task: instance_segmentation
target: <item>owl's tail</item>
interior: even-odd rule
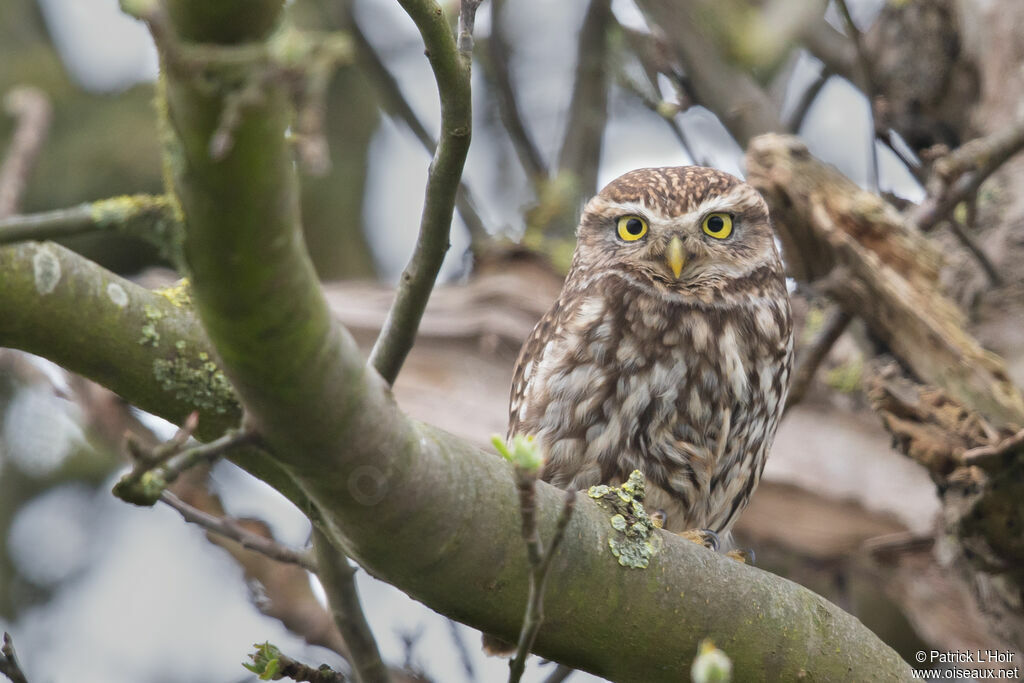
[[[482,637],[483,650],[487,656],[511,656],[516,650],[516,645],[496,636],[483,632]]]

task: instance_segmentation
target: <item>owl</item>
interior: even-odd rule
[[[600,483],[619,484],[638,468],[647,479],[646,508],[658,511],[668,531],[709,530],[725,539],[756,488],[785,402],[792,362],[792,320],[785,279],[766,204],[757,191],[734,176],[708,167],[639,168],[613,180],[585,205],[577,231],[577,244],[569,273],[557,301],[535,327],[518,356],[511,394],[509,435],[532,435],[546,457],[541,478],[562,488],[584,489]]]

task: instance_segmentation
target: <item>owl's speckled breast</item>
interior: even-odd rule
[[[681,297],[669,298],[643,290],[618,277],[606,277],[592,289],[560,303],[559,323],[542,332],[547,342],[519,377],[522,399],[512,419],[518,433],[534,434],[547,453],[544,478],[561,487],[585,488],[598,483],[619,483],[635,468],[643,471],[649,482],[648,508],[666,510],[668,529],[708,528],[726,533],[745,506],[760,476],[785,398],[792,357],[790,312],[784,288],[779,296],[765,296],[763,291],[740,292],[712,305]]]

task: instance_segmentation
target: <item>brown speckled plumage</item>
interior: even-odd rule
[[[648,508],[666,511],[666,528],[675,531],[704,527],[726,535],[756,488],[784,404],[792,361],[792,323],[782,266],[775,247],[766,205],[754,189],[729,174],[703,167],[643,168],[623,175],[604,188],[584,209],[572,266],[557,302],[538,324],[520,352],[513,380],[509,434],[533,434],[547,455],[542,477],[558,486],[581,489],[599,483],[619,483],[637,468],[648,478]],[[733,231],[727,239],[717,239],[703,233],[700,222],[710,211],[732,215]],[[650,228],[643,238],[628,243],[617,236],[616,221],[625,214],[643,217]],[[677,278],[665,261],[670,238],[680,237],[686,262]]]

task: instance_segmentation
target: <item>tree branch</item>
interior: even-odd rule
[[[590,0],[579,35],[576,55],[577,61],[572,94],[566,119],[566,128],[558,158],[558,173],[567,173],[573,179],[577,196],[588,197],[597,192],[597,174],[601,156],[603,136],[607,118],[608,68],[608,34],[613,22],[610,0]],[[554,226],[563,231],[573,231],[575,224]],[[572,212],[579,208],[573,202]]]
[[[455,198],[470,143],[471,131],[470,55],[458,49],[441,9],[433,0],[398,0],[416,24],[424,41],[440,94],[442,119],[440,140],[430,166],[419,235],[413,255],[401,277],[395,301],[370,356],[370,363],[389,384],[393,383],[414,341],[418,325],[449,245],[449,234]],[[468,25],[460,29],[460,34],[472,32],[471,17],[464,17]],[[464,4],[476,6],[476,0],[464,0]]]
[[[250,532],[243,527],[234,519],[227,517],[218,517],[205,512],[185,502],[169,491],[165,490],[160,494],[160,501],[177,511],[186,522],[195,524],[212,533],[237,542],[245,549],[260,553],[277,561],[297,565],[312,573],[317,573],[316,563],[307,552],[292,549],[264,536]]]
[[[925,238],[882,199],[857,187],[833,168],[813,158],[801,141],[785,136],[765,135],[751,142],[746,158],[748,181],[765,196],[786,255],[787,264],[796,277],[807,281],[826,276],[838,265],[843,277],[832,278],[829,292],[849,313],[860,316],[880,339],[922,380],[945,389],[956,399],[998,423],[1024,424],[1024,398],[1009,378],[1004,360],[987,351],[967,332],[962,311],[942,293],[937,284],[938,254]]]
[[[810,22],[802,27],[799,36],[801,41],[810,53],[822,62],[826,70],[838,75],[850,81],[860,88],[863,84],[860,80],[861,75],[857,68],[857,54],[854,45],[822,17],[818,21]]]
[[[509,683],[519,683],[524,672],[526,661],[531,651],[544,619],[543,607],[547,575],[553,558],[564,536],[565,529],[575,507],[576,491],[572,490],[566,492],[562,511],[558,518],[554,533],[545,551],[536,528],[536,521],[533,511],[527,512],[535,503],[533,488],[536,482],[535,473],[527,491],[521,480],[517,480],[520,492],[520,507],[523,518],[523,536],[527,546],[530,565],[530,581],[526,608],[515,654],[509,664],[510,668]]]
[[[798,134],[808,112],[832,74],[826,66],[821,71],[813,83],[804,90],[794,108],[785,121],[785,130],[793,134]]]
[[[259,680],[279,680],[286,677],[297,682],[312,683],[347,683],[348,678],[324,665],[315,669],[281,653],[276,646],[266,642],[262,644],[255,644],[256,651],[250,654],[251,663],[242,663],[246,668],[259,676]]]
[[[504,20],[505,0],[492,0],[491,9],[491,32],[486,44],[486,52],[489,63],[485,73],[489,75],[494,87],[499,115],[508,134],[521,165],[532,182],[536,184],[539,180],[547,178],[549,174],[548,168],[527,127],[521,113],[512,83],[509,48],[504,32]]]
[[[313,545],[316,553],[319,577],[328,595],[333,619],[348,648],[349,659],[360,683],[388,683],[390,677],[362,608],[354,580],[356,569],[352,567],[347,556],[335,548],[329,538],[314,526]]]
[[[164,196],[136,195],[110,198],[67,208],[26,215],[16,215],[0,219],[0,244],[8,244],[28,240],[51,240],[102,231],[111,231],[138,237],[154,244],[169,258],[175,255],[175,244],[181,237],[181,224],[170,199]]]
[[[396,409],[383,383],[369,374],[354,344],[344,343],[333,358],[348,369],[347,383],[327,398],[307,397],[301,423],[286,403],[267,434],[284,434],[274,453],[304,490],[291,496],[305,511],[313,508],[360,564],[431,607],[462,622],[513,641],[520,628],[529,572],[520,532],[518,505],[511,468],[498,459],[431,427],[411,421]],[[816,677],[851,675],[870,680],[902,680],[908,674],[899,658],[853,618],[811,592],[781,578],[710,553],[670,534],[661,534],[664,546],[645,571],[622,568],[608,550],[609,516],[588,499],[579,501],[549,574],[545,605],[547,616],[534,648],[538,654],[616,680],[651,680],[667,670],[687,671],[701,639],[709,636],[733,658],[736,671],[771,680],[791,680],[802,669]],[[65,308],[90,310],[111,275],[66,250],[63,273],[77,275],[44,295],[33,287],[0,297],[0,342],[11,346],[12,331],[18,331],[19,347],[41,353],[71,370],[108,383],[128,400],[164,418],[179,420],[189,401],[155,390],[147,362],[118,363],[137,344],[126,321],[100,324],[111,335],[107,343],[91,343],[95,320],[51,314]],[[174,308],[162,297],[124,281],[129,299],[168,303],[167,313],[158,323],[162,344],[176,346],[171,330],[193,335],[198,327],[188,310]],[[541,482],[537,486],[538,527],[553,530],[566,493]],[[53,246],[21,245],[0,249],[3,272],[20,272],[15,256],[21,252],[30,273],[34,250]],[[282,473],[236,454],[233,459],[282,490]],[[205,409],[199,424],[225,426],[225,416]],[[620,645],[625,637],[652,644],[649,648],[624,649]],[[53,346],[54,337],[80,338],[79,344]],[[602,600],[594,600],[592,586],[601,586]],[[142,350],[156,358],[157,350],[146,345]],[[580,624],[585,624],[587,638],[580,640]],[[822,644],[808,653],[806,642]],[[33,314],[43,306],[52,313]],[[331,377],[347,374],[329,369]]]
[[[554,532],[546,551],[537,526],[536,505],[536,486],[540,469],[543,463],[543,455],[530,437],[515,436],[508,445],[495,435],[491,441],[498,452],[513,465],[521,519],[521,534],[525,544],[530,571],[528,596],[523,621],[514,655],[509,663],[509,683],[518,683],[524,673],[526,662],[544,618],[543,608],[545,587],[548,571],[564,535],[565,529],[575,507],[576,490],[567,490],[562,511],[557,520]]]
[[[113,489],[114,495],[127,502],[144,506],[152,506],[161,496],[169,485],[173,484],[182,473],[198,465],[210,465],[232,450],[254,445],[259,441],[253,432],[242,430],[231,430],[211,442],[184,448],[198,424],[198,412],[193,412],[172,440],[157,446],[150,452],[146,452],[129,439],[128,448],[135,461],[133,468],[116,483]]]
[[[982,183],[1011,157],[1024,149],[1024,118],[1011,126],[985,137],[972,140],[936,162],[932,179],[928,182],[929,195],[910,215],[908,219],[925,232],[950,215],[958,204],[976,194]]]
[[[11,636],[6,632],[4,632],[2,646],[0,646],[0,673],[8,677],[12,683],[28,683],[27,678],[21,668],[16,654]]]
[[[702,22],[695,3],[670,3],[663,0],[638,0],[637,4],[649,19],[649,23],[660,27],[668,44],[683,67],[698,103],[713,111],[741,146],[745,147],[751,138],[762,133],[783,130],[783,125],[767,94],[748,73],[732,66],[726,61],[712,31],[707,31],[707,22]]]
[[[8,113],[16,119],[14,134],[8,148],[8,152],[0,168],[0,220],[16,212],[33,167],[47,135],[52,116],[51,107],[48,99],[42,91],[33,87],[17,87],[9,91],[4,98],[4,105]]]
[[[699,163],[699,158],[694,151],[682,126],[676,117],[679,112],[679,106],[673,103],[666,102],[655,96],[633,78],[624,69],[620,68],[616,70],[616,80],[621,87],[635,96],[645,107],[665,121],[688,157],[695,163]],[[637,53],[637,58],[643,59],[641,55]]]
[[[819,367],[826,357],[831,349],[852,320],[852,316],[844,310],[838,309],[833,311],[814,340],[808,345],[808,349],[802,355],[794,370],[784,409],[784,414],[801,401],[806,393]]]
[[[556,666],[554,671],[544,679],[544,683],[561,683],[567,679],[576,670],[560,664]]]
[[[372,44],[361,29],[353,11],[354,3],[343,3],[348,15],[348,27],[363,67],[368,73],[368,79],[379,94],[382,106],[391,118],[403,122],[428,152],[435,154],[437,147],[437,142],[427,130],[404,96],[398,83]],[[467,184],[460,180],[456,198],[456,207],[469,232],[474,251],[478,251],[491,238],[476,208],[476,204]]]
[[[995,266],[971,233],[976,227],[978,195],[974,194],[965,200],[966,207],[964,223],[956,218],[946,221],[951,230],[964,247],[970,252],[984,272],[992,286],[1001,286],[1004,281]]]
[[[847,28],[850,39],[854,45],[857,58],[858,68],[861,74],[865,95],[867,99],[871,134],[869,140],[868,187],[872,192],[879,193],[879,167],[877,147],[875,141],[877,136],[876,119],[874,112],[874,105],[877,92],[872,64],[868,53],[864,45],[862,33],[856,25],[845,0],[836,0],[836,4]]]

